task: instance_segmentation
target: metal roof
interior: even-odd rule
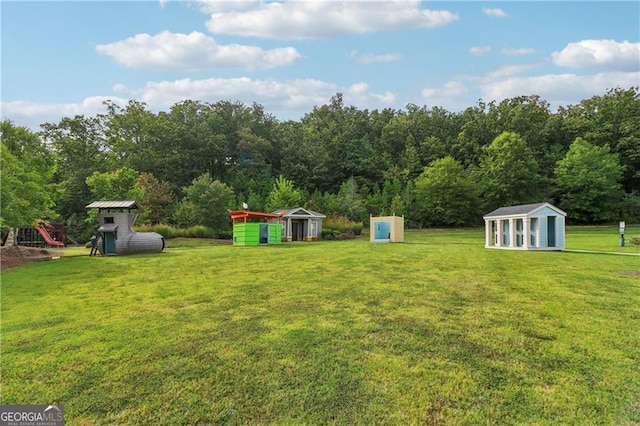
[[[485,215],[484,214],[484,218],[493,217],[512,216],[517,215],[524,215],[529,214],[538,209],[542,207],[547,206],[552,209],[557,211],[559,214],[566,215],[566,213],[552,205],[543,201],[542,203],[538,203],[521,205],[505,207],[501,207]]]
[[[264,220],[274,219],[282,217],[282,214],[274,214],[258,212],[243,210],[236,211],[232,210],[227,210],[233,221],[239,220],[243,220],[245,222],[248,220],[255,220],[266,219]]]
[[[309,217],[320,218],[326,218],[326,215],[317,212],[309,209],[305,209],[301,207],[293,209],[288,210],[280,209],[275,211],[274,214],[284,214],[284,217],[299,218]]]
[[[96,201],[87,205],[85,208],[90,209],[90,208],[107,209],[139,209],[139,207],[135,201],[130,200],[128,201]]]

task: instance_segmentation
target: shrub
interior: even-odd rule
[[[157,225],[143,225],[134,227],[135,232],[155,232],[167,239],[183,237],[181,238],[214,238],[215,235],[213,230],[208,227],[200,225],[193,226],[186,228],[178,228],[167,225],[159,224]]]
[[[355,222],[343,217],[332,217],[324,220],[322,235],[323,239],[337,239],[341,240],[346,239],[352,239],[359,235],[361,235],[363,226],[363,222]]]
[[[343,217],[332,217],[324,220],[323,227],[334,230],[339,234],[346,233],[352,233],[355,235],[359,235],[362,233],[363,223],[361,222],[355,222]]]
[[[336,239],[336,235],[338,232],[332,229],[323,227],[322,232],[322,239],[329,240],[331,240]]]

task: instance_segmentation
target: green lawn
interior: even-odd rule
[[[406,231],[404,244],[370,244],[367,239],[245,247],[206,243],[196,246],[171,240],[162,254],[113,257],[89,257],[86,249],[71,249],[59,260],[35,263],[1,273],[1,404],[63,404],[67,424],[402,424],[640,424],[640,275],[640,256],[569,252],[526,252],[484,249],[484,229]],[[567,249],[640,253],[639,247],[620,247],[616,227],[583,227],[567,229]],[[627,237],[640,236],[640,227],[627,226]]]

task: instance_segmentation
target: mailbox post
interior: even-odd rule
[[[620,239],[620,247],[624,247],[625,243],[624,236],[625,227],[625,223],[624,221],[620,221],[619,225]]]

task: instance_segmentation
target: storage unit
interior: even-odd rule
[[[394,216],[384,216],[376,217],[370,216],[370,242],[390,242],[395,243],[404,242],[404,216]]]
[[[236,211],[228,210],[233,222],[233,246],[255,246],[262,245],[281,244],[282,240],[282,224],[280,221],[281,215],[249,211],[245,210]]]
[[[137,232],[132,229],[138,214],[132,211],[140,208],[135,201],[96,201],[86,206],[87,209],[98,208],[98,217],[99,227],[96,232],[98,252],[105,255],[144,253],[157,253],[162,251],[165,246],[164,236],[154,232]]]
[[[323,220],[327,216],[312,210],[300,207],[288,210],[282,209],[278,210],[272,213],[281,215],[283,226],[283,241],[291,242],[292,241],[316,241],[322,239],[322,230]]]
[[[549,203],[530,204],[498,208],[484,216],[485,224],[485,248],[491,248],[526,250],[563,250],[565,246],[565,223],[566,213]]]

